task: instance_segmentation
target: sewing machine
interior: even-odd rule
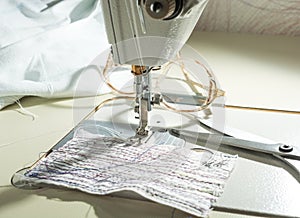
[[[149,82],[152,68],[163,64],[174,56],[181,48],[189,36],[207,1],[153,1],[128,1],[110,0],[108,1],[102,1],[102,5],[105,17],[107,32],[109,40],[112,45],[112,56],[115,63],[132,65],[132,72],[135,76],[136,102],[136,111],[139,115],[139,126],[135,133],[143,137],[147,135],[148,113],[151,109],[153,101]],[[227,146],[238,147],[236,150],[230,152],[237,153],[242,157],[248,158],[252,155],[253,159],[263,163],[271,160],[270,156],[284,153],[288,154],[289,147],[280,146],[281,150],[278,152],[275,144],[273,154],[267,156],[261,145],[257,143],[258,146],[252,148],[250,144],[244,146],[243,141],[238,141],[229,138],[225,138],[224,145],[220,150],[228,153]],[[225,207],[232,208],[236,208],[226,203],[236,198],[227,194],[232,192],[230,188],[223,201],[217,209],[221,210]],[[69,134],[61,142],[56,145],[55,149],[62,145],[74,135]],[[243,178],[242,173],[246,171],[243,168],[235,178]],[[206,141],[209,136],[204,134],[201,139],[200,134],[198,139]],[[123,129],[125,135],[132,135],[132,131],[127,134],[127,125]],[[169,131],[174,135],[180,134],[174,130]],[[185,138],[193,137],[195,133],[192,133]],[[299,181],[299,173],[294,176]],[[242,151],[238,148],[245,149],[245,156]],[[248,188],[251,194],[254,189]],[[240,183],[233,188],[239,187]],[[243,201],[237,200],[238,204]],[[239,196],[239,191],[236,191],[237,195]],[[257,169],[254,166],[256,174]],[[261,150],[262,156],[259,155]],[[236,207],[241,208],[245,209],[245,207]],[[110,128],[113,126],[106,126]],[[286,169],[289,167],[282,167]],[[258,175],[265,175],[261,173]]]
[[[151,92],[150,73],[153,68],[161,65],[173,58],[178,53],[189,37],[208,1],[204,0],[129,0],[122,1],[115,0],[101,1],[104,16],[108,39],[112,45],[111,50],[114,63],[122,64],[128,64],[132,65],[132,72],[135,76],[136,105],[135,110],[139,116],[139,126],[136,131],[137,135],[142,136],[147,136],[148,113],[151,109],[151,105],[156,101]]]

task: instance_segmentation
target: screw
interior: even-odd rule
[[[289,145],[281,144],[279,148],[279,151],[287,153],[291,152],[293,149],[293,147]]]

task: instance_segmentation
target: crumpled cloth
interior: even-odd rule
[[[100,2],[96,0],[84,0],[64,1],[41,13],[39,11],[51,0],[4,0],[0,2],[0,110],[6,106],[15,102],[19,99],[25,96],[37,96],[49,98],[68,97],[73,97],[75,92],[77,96],[81,96],[95,95],[88,90],[77,90],[77,83],[82,69],[91,63],[98,54],[110,47],[107,41],[106,33],[101,11]]]

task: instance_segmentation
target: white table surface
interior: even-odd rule
[[[0,130],[1,134],[0,145],[0,217],[6,218],[11,217],[134,217],[171,217],[174,209],[149,202],[109,197],[100,197],[73,191],[50,189],[34,191],[17,190],[10,185],[10,178],[17,170],[34,162],[41,153],[48,150],[74,126],[73,111],[73,99],[67,99],[49,100],[32,97],[21,101],[24,107],[39,117],[33,121],[30,117],[21,114],[16,105],[8,107],[0,113]],[[226,93],[228,104],[294,110],[300,110],[300,103],[298,95],[300,91],[300,38],[295,38],[280,36],[264,36],[195,32],[188,43],[203,55],[213,68],[222,88]],[[282,169],[275,167],[240,158],[223,194],[218,203],[220,207],[230,208],[228,213],[215,211],[211,212],[211,217],[241,217],[241,213],[258,215],[262,213],[277,215],[296,216],[300,217],[300,185],[293,177]],[[230,109],[226,111],[226,125],[248,131],[273,140],[300,146],[300,115],[291,115],[261,112],[241,111]],[[190,217],[176,209],[173,217]],[[99,103],[102,98],[96,98]]]

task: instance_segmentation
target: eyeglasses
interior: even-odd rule
[[[216,98],[222,97],[226,94],[223,90],[219,89],[216,79],[212,71],[203,60],[197,60],[189,58],[185,58],[178,54],[175,59],[168,62],[162,66],[151,70],[151,91],[153,95],[159,95],[161,100],[159,103],[168,109],[178,112],[197,112],[208,108]],[[134,76],[131,72],[131,66],[115,64],[112,59],[112,55],[109,55],[106,65],[102,73],[106,85],[111,88],[112,91],[118,95],[134,96]]]

